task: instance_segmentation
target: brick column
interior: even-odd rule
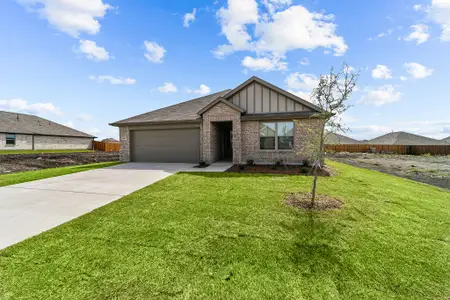
[[[129,162],[131,161],[130,148],[130,131],[128,127],[120,127],[120,161],[123,162]]]
[[[242,153],[242,137],[241,124],[241,120],[239,119],[235,120],[234,119],[232,123],[233,123],[233,127],[232,132],[233,130],[233,163],[235,164],[239,164],[241,163]]]

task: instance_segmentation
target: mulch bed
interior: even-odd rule
[[[251,166],[247,165],[234,165],[229,169],[225,172],[242,173],[250,173],[273,174],[296,175],[313,176],[311,167],[300,166],[294,165],[279,166],[269,165],[255,165]],[[325,177],[331,176],[331,172],[326,168],[325,168],[318,171],[318,175]]]
[[[300,209],[307,210],[314,210],[319,211],[341,209],[343,202],[335,198],[325,195],[316,195],[315,203],[313,207],[311,205],[311,193],[293,193],[295,194],[290,194],[286,197],[285,202],[287,205],[295,207]]]

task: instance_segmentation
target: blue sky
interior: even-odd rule
[[[355,105],[342,118],[352,130],[348,135],[358,138],[370,138],[395,130],[404,130],[437,138],[450,136],[450,94],[447,88],[450,75],[450,0],[381,0],[377,1],[291,0],[154,1],[134,0],[1,0],[0,5],[0,68],[0,109],[36,114],[100,137],[118,137],[118,131],[107,123],[201,96],[206,93],[235,87],[254,74],[307,99],[321,73],[326,73],[331,66],[340,67],[344,61],[361,72],[358,88],[349,102]]]

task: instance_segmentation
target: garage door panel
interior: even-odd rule
[[[200,158],[200,132],[198,128],[194,129],[146,130],[135,131],[131,131],[131,151],[132,161],[139,162],[182,162],[197,163]]]

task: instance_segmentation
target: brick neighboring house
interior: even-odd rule
[[[5,150],[39,150],[60,149],[83,150],[92,149],[92,142],[95,137],[79,131],[39,117],[32,115],[2,111],[0,111],[0,151]]]
[[[323,121],[314,116],[320,111],[319,107],[257,77],[252,77],[234,89],[227,90],[146,113],[109,124],[120,128],[121,162],[182,162],[197,163],[202,160],[209,164],[221,160],[231,160],[236,164],[241,164],[250,159],[258,163],[275,163],[278,159],[288,163],[296,163],[309,158],[302,153],[305,144],[314,132],[318,134]]]

